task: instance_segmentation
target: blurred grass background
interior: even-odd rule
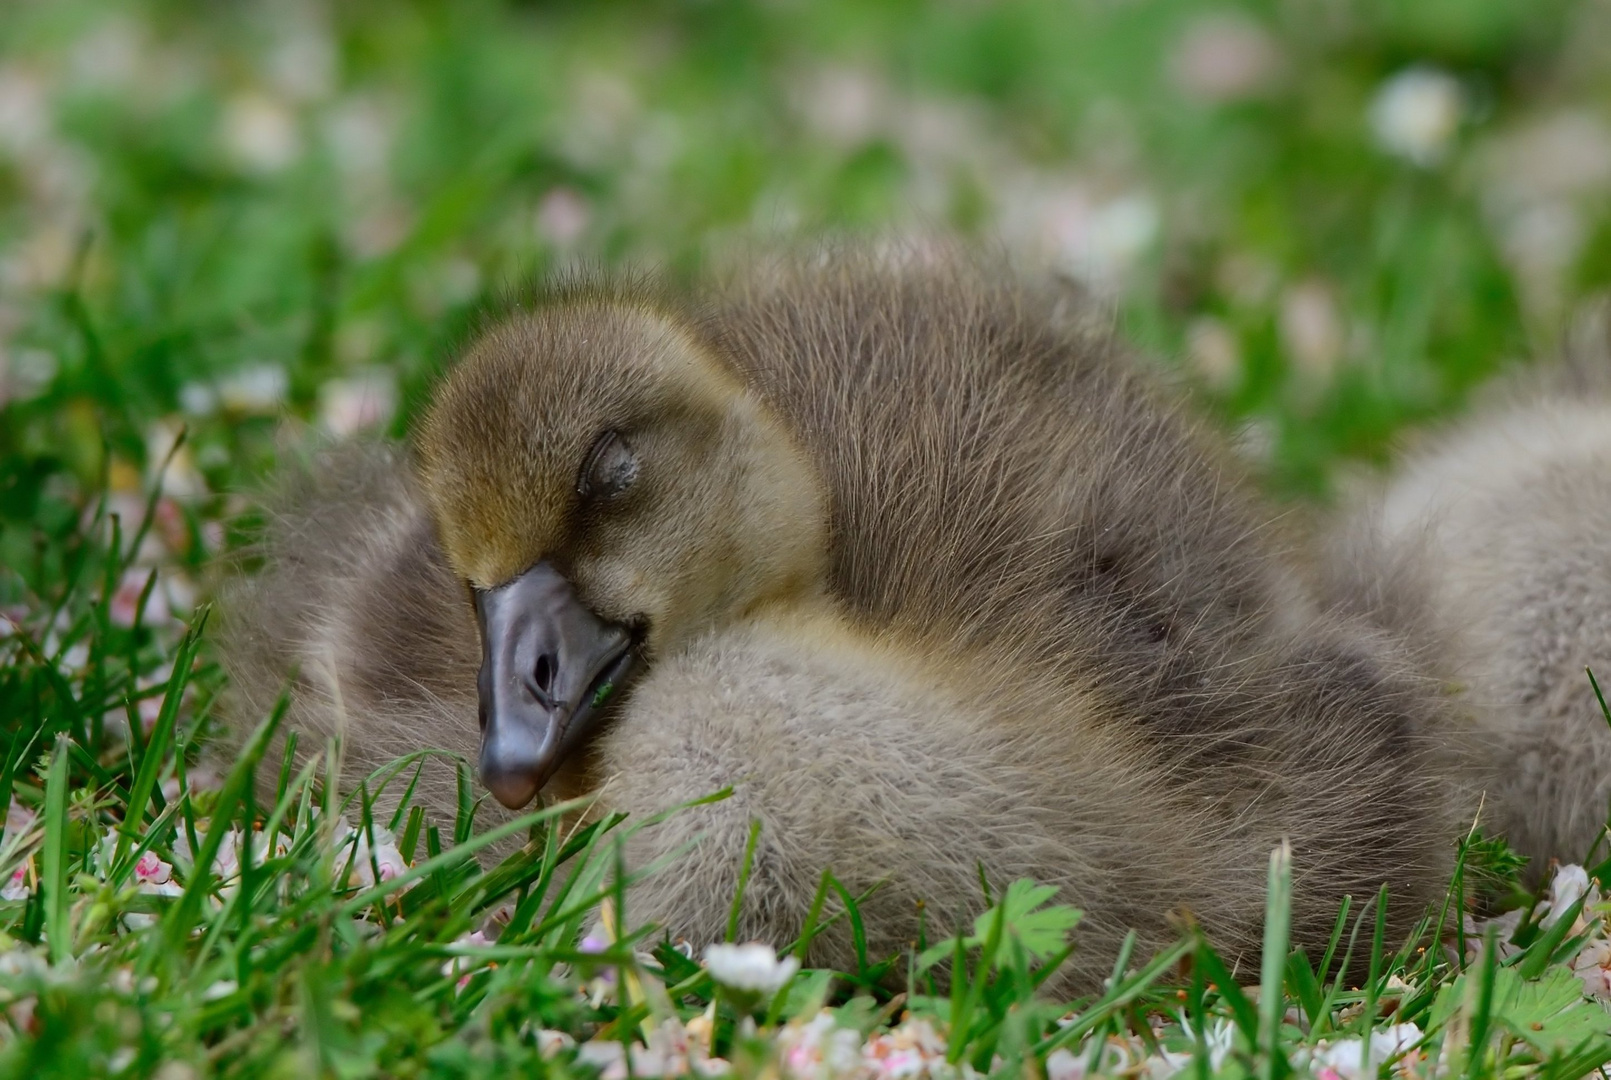
[[[1383,458],[1401,426],[1450,408],[1497,367],[1554,350],[1611,272],[1611,5],[1602,0],[944,0],[289,2],[11,0],[0,19],[0,604],[51,594],[88,508],[106,491],[128,521],[181,429],[188,439],[171,464],[144,562],[169,566],[154,600],[184,616],[220,527],[286,443],[311,430],[406,429],[410,410],[482,295],[569,258],[637,259],[687,269],[725,242],[904,224],[958,229],[1091,287],[1142,347],[1185,369],[1285,494],[1322,495],[1340,461]]]

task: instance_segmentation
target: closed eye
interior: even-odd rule
[[[598,499],[615,497],[631,486],[638,476],[639,464],[636,455],[619,433],[612,430],[601,434],[590,449],[579,472],[577,491],[583,498]]]

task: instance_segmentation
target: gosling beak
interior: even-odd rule
[[[582,742],[597,711],[632,665],[631,636],[624,627],[603,622],[578,600],[569,582],[548,562],[540,562],[504,585],[475,593],[475,604],[484,650],[478,681],[481,732],[480,771],[482,782],[504,806],[515,810],[529,803],[562,762]]]

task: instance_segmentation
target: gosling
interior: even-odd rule
[[[1471,748],[1482,757],[1486,792],[1485,831],[1504,835],[1514,850],[1529,857],[1535,878],[1553,860],[1582,862],[1601,838],[1611,797],[1611,734],[1586,668],[1611,687],[1611,440],[1611,337],[1591,319],[1564,360],[1518,373],[1494,387],[1465,419],[1417,438],[1396,473],[1383,484],[1360,486],[1345,508],[1348,541],[1336,550],[1337,577],[1353,595],[1394,596],[1395,602],[1378,607],[1385,621],[1425,643],[1476,725]]]
[[[733,785],[735,794],[634,833],[625,851],[630,868],[693,845],[674,866],[633,886],[628,910],[698,942],[722,935],[752,818],[762,826],[739,923],[742,936],[783,943],[798,934],[824,866],[859,895],[869,951],[890,954],[917,939],[920,906],[932,935],[979,909],[981,870],[993,886],[1024,876],[1055,885],[1085,916],[1063,988],[1090,989],[1107,973],[1129,927],[1149,949],[1175,938],[1174,918],[1193,918],[1232,954],[1257,952],[1268,852],[1287,837],[1295,853],[1293,933],[1298,944],[1323,944],[1341,899],[1391,888],[1390,925],[1404,930],[1442,890],[1469,799],[1442,755],[1457,719],[1387,631],[1322,606],[1275,513],[1258,499],[1217,440],[1071,300],[953,255],[913,260],[842,252],[800,264],[769,263],[699,299],[677,301],[606,282],[560,284],[484,334],[438,386],[412,451],[345,450],[303,483],[267,539],[268,571],[235,591],[224,652],[241,724],[260,714],[292,666],[302,673],[292,723],[314,735],[344,731],[349,756],[367,767],[430,745],[478,755],[482,780],[503,805],[594,791],[600,808],[642,815]],[[844,968],[854,963],[849,933],[838,927],[815,942],[810,962]]]

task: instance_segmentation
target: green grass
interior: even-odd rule
[[[1605,1015],[1562,966],[1581,945],[1568,921],[1523,923],[1511,952],[1484,938],[1470,967],[1460,913],[1477,893],[1527,907],[1503,847],[1469,838],[1446,908],[1418,942],[1383,940],[1380,897],[1353,897],[1323,958],[1285,951],[1286,862],[1273,861],[1265,966],[1238,972],[1190,933],[1162,957],[1126,956],[1099,999],[1051,1003],[1034,992],[1080,937],[1074,915],[1028,884],[994,883],[973,933],[835,976],[806,971],[766,1001],[715,989],[704,970],[645,931],[583,954],[578,937],[621,888],[612,845],[628,822],[568,834],[537,816],[524,852],[484,871],[469,791],[452,822],[407,809],[375,821],[381,788],[407,789],[415,767],[469,769],[437,756],[370,779],[342,805],[327,756],[303,772],[272,756],[212,777],[198,755],[219,689],[204,630],[209,566],[251,520],[244,499],[289,448],[372,419],[402,435],[431,379],[486,298],[573,257],[660,263],[683,275],[745,240],[914,224],[955,229],[1093,283],[1128,337],[1182,371],[1284,497],[1323,497],[1338,470],[1385,459],[1399,429],[1451,410],[1497,369],[1556,349],[1582,304],[1611,284],[1610,146],[1611,46],[1594,3],[1488,0],[1107,3],[1095,0],[735,2],[218,4],[57,0],[9,5],[0,19],[0,800],[38,814],[0,846],[0,883],[23,866],[26,899],[0,901],[0,999],[13,1031],[0,1040],[0,1074],[19,1076],[489,1075],[589,1072],[541,1031],[624,1040],[714,1011],[714,1049],[750,1075],[826,1001],[858,1040],[911,1016],[933,1022],[944,1068],[1005,1072],[1119,1067],[1121,1053],[1180,1054],[1189,1073],[1264,1076],[1317,1070],[1316,1045],[1412,1022],[1446,1074],[1579,1077],[1611,1057]],[[1369,119],[1384,85],[1416,66],[1456,78],[1462,105],[1438,159],[1419,165],[1383,147]],[[203,870],[234,849],[228,827],[273,837],[233,878]],[[1230,42],[1260,78],[1220,83],[1193,62]],[[855,903],[827,874],[807,937]],[[461,942],[498,911],[495,946]],[[366,390],[387,409],[356,416],[351,400]],[[335,840],[343,813],[365,850]],[[381,865],[388,832],[406,869]]]
[[[26,859],[28,896],[0,905],[6,923],[0,997],[9,1032],[0,1042],[0,1075],[26,1077],[227,1075],[486,1076],[588,1072],[555,1032],[593,1048],[704,1023],[710,1052],[755,1076],[827,1005],[833,1023],[875,1042],[928,1026],[941,1041],[931,1048],[928,1075],[1023,1075],[1025,1069],[1065,1076],[1078,1060],[1108,1072],[1146,1055],[1202,1075],[1275,1077],[1320,1070],[1338,1045],[1378,1032],[1424,1076],[1435,1061],[1440,1075],[1576,1077],[1611,1059],[1611,1013],[1588,999],[1570,968],[1581,897],[1556,921],[1520,926],[1503,960],[1491,927],[1468,965],[1448,943],[1442,915],[1403,944],[1383,939],[1386,893],[1342,911],[1320,963],[1287,949],[1292,859],[1284,848],[1271,854],[1263,971],[1238,975],[1195,930],[1155,957],[1125,950],[1103,995],[1065,1003],[1036,993],[1078,945],[1078,911],[1056,905],[1054,889],[1012,882],[965,936],[933,943],[906,960],[906,992],[893,994],[889,977],[903,958],[864,956],[855,972],[801,971],[771,995],[718,989],[706,970],[646,927],[621,935],[607,914],[603,942],[581,942],[602,908],[623,912],[627,879],[613,845],[638,824],[616,818],[568,830],[560,819],[577,804],[556,805],[479,833],[467,784],[454,822],[431,822],[405,797],[387,821],[372,816],[376,797],[440,762],[423,752],[365,778],[354,795],[338,799],[331,753],[301,768],[263,757],[281,713],[265,718],[226,777],[200,788],[185,783],[185,731],[172,721],[197,669],[179,664],[150,737],[86,761],[68,730],[11,755],[0,778],[38,816],[0,854],[6,869]],[[1517,864],[1492,842],[1465,845],[1455,882],[1479,852],[1490,890],[1515,889]],[[795,956],[832,920],[856,917],[856,901],[825,873],[821,896],[837,892],[842,904],[815,904]],[[525,846],[489,870],[474,855],[512,834],[528,837]],[[256,805],[254,775],[277,777],[272,804]],[[390,835],[401,863],[388,875],[378,861]],[[949,987],[934,975],[949,960]],[[175,647],[192,656],[193,634]]]

